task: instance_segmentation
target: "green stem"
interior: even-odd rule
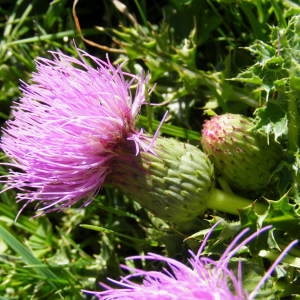
[[[288,145],[289,151],[294,154],[297,150],[298,146],[298,134],[297,105],[296,98],[294,94],[290,93],[288,101]]]
[[[22,44],[32,43],[42,41],[46,41],[56,39],[61,39],[67,37],[73,37],[77,35],[77,33],[73,30],[66,30],[68,31],[64,31],[52,34],[45,34],[38,36],[31,37],[22,39],[16,40],[2,44],[4,45],[2,46],[7,48],[15,45]],[[81,30],[83,34],[96,34],[98,30],[92,29]]]
[[[300,95],[299,96],[300,93],[298,88],[299,80],[295,80],[296,76],[295,77],[292,73],[291,78],[291,90],[289,94],[288,101],[288,150],[291,156],[295,156],[298,150],[299,144],[299,133],[298,129],[299,123],[298,124],[299,119],[298,118],[297,99]],[[298,176],[297,172],[294,172],[293,177],[293,183],[292,188],[295,194],[297,194],[299,189]]]
[[[261,213],[265,212],[267,208],[264,204],[255,202],[252,200],[247,199],[237,195],[225,192],[221,190],[215,188],[210,191],[209,196],[206,203],[207,207],[208,208],[236,215],[238,215],[240,210],[248,206],[253,205],[257,213]]]
[[[273,225],[274,224],[281,227],[285,226],[287,227],[292,225],[290,224],[293,224],[298,227],[300,224],[300,219],[294,216],[291,216],[284,215],[280,216],[268,218],[265,219],[264,224],[268,225],[269,224]]]

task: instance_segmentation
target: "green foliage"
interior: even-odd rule
[[[265,132],[269,135],[274,135],[275,139],[286,145],[287,155],[286,162],[279,172],[280,181],[285,180],[287,176],[293,183],[291,185],[295,200],[299,203],[299,164],[298,159],[300,126],[298,114],[300,107],[300,93],[298,84],[300,76],[300,40],[299,36],[300,26],[300,21],[299,14],[290,18],[285,28],[275,27],[271,28],[270,39],[268,43],[261,41],[257,41],[247,49],[255,55],[256,62],[240,73],[234,80],[252,85],[255,96],[260,105],[255,112],[257,119],[256,128]]]
[[[299,148],[300,74],[300,7],[297,1],[257,0],[253,1],[209,0],[121,1],[105,1],[101,4],[89,1],[78,1],[77,12],[83,35],[99,44],[100,50],[84,43],[74,29],[71,3],[66,0],[44,1],[2,0],[0,10],[0,117],[2,121],[8,118],[11,102],[20,95],[19,79],[27,81],[34,67],[34,59],[38,56],[47,56],[47,50],[59,49],[75,56],[73,38],[77,45],[100,57],[105,57],[104,46],[116,51],[109,55],[117,62],[125,62],[124,67],[131,72],[140,72],[144,70],[150,74],[149,88],[153,89],[148,100],[156,105],[145,107],[139,120],[139,125],[150,132],[156,131],[164,112],[169,111],[168,117],[160,129],[160,133],[199,145],[200,133],[203,122],[209,116],[226,112],[242,114],[256,118],[255,129],[274,136],[283,147],[286,155],[274,174],[273,198],[266,201],[268,208],[265,213],[257,214],[252,207],[242,210],[239,217],[224,214],[211,218],[215,211],[210,211],[200,220],[199,231],[187,237],[181,233],[174,232],[164,223],[111,187],[105,187],[88,207],[68,210],[62,213],[53,213],[32,219],[34,207],[27,207],[15,221],[20,205],[15,202],[15,191],[0,193],[0,292],[2,299],[72,299],[89,298],[81,293],[81,289],[99,290],[98,281],[106,281],[106,277],[117,278],[122,273],[119,267],[126,256],[140,254],[150,251],[185,260],[187,248],[197,249],[207,229],[221,217],[226,219],[215,231],[206,248],[206,255],[220,255],[230,240],[244,227],[249,227],[253,230],[266,224],[273,224],[272,231],[243,249],[238,255],[244,262],[243,275],[245,287],[251,289],[266,270],[266,262],[273,262],[281,251],[292,239],[299,238],[300,221],[300,152]],[[294,247],[257,298],[273,299],[300,297],[299,285],[299,249]],[[226,184],[220,179],[220,187],[226,190]],[[237,268],[237,263],[233,259],[231,268]],[[0,166],[0,173],[5,174],[6,170]],[[258,197],[257,202],[265,201]]]
[[[144,211],[135,208],[125,199],[121,199],[120,194],[107,190],[106,196],[98,197],[93,204],[86,209],[71,209],[61,214],[54,214],[37,218],[32,218],[24,212],[16,221],[14,219],[17,213],[17,207],[11,208],[8,204],[15,198],[7,198],[3,197],[0,206],[1,215],[0,222],[0,249],[1,253],[0,290],[1,295],[5,295],[10,299],[50,299],[73,299],[79,298],[82,289],[97,289],[98,280],[105,281],[107,276],[118,277],[120,273],[119,265],[124,259],[127,252],[142,251],[159,251],[160,247],[159,239],[163,235],[158,229],[152,228],[147,237],[141,227],[149,228],[149,219]],[[119,256],[114,252],[119,248]]]

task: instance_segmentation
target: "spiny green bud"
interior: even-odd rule
[[[227,194],[219,190],[214,187],[214,178],[213,167],[207,155],[198,148],[198,147],[169,138],[158,137],[153,147],[154,154],[142,151],[136,156],[134,146],[127,142],[125,146],[121,145],[115,160],[111,169],[112,173],[108,176],[108,181],[138,202],[144,208],[150,211],[156,216],[184,231],[193,229],[197,225],[195,221],[197,217],[203,215],[208,208],[215,209],[234,214],[238,214],[239,209],[244,208],[253,202],[232,194]]]
[[[145,208],[149,210],[156,216],[170,223],[185,227],[199,215],[202,215],[207,208],[205,199],[214,185],[213,168],[211,163],[207,156],[198,148],[192,145],[175,140],[176,139],[157,137],[153,150],[155,154],[141,151],[138,156],[133,155],[132,145],[128,145],[127,150],[123,145],[120,149],[121,152],[115,162],[115,166],[110,169],[115,170],[109,175],[109,180],[113,185],[118,187],[126,194],[131,196]]]
[[[204,150],[212,160],[215,166],[216,171],[228,182],[231,187],[241,191],[250,192],[260,192],[267,186],[270,181],[272,174],[282,157],[282,150],[280,145],[272,137],[268,137],[264,134],[253,130],[254,124],[253,120],[242,115],[236,114],[228,114],[216,116],[205,122],[202,132],[202,137],[201,142]]]

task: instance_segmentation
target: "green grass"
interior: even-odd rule
[[[0,120],[2,125],[9,116],[11,103],[20,96],[20,80],[28,81],[34,69],[34,59],[39,56],[48,56],[47,51],[58,49],[71,55],[76,55],[74,44],[101,58],[107,54],[103,49],[111,50],[108,56],[117,63],[125,62],[124,69],[135,73],[143,70],[150,74],[149,89],[154,88],[147,100],[155,105],[143,109],[138,125],[151,133],[155,132],[164,113],[168,110],[168,116],[160,131],[162,135],[170,136],[199,145],[202,124],[209,116],[227,112],[238,113],[257,118],[256,129],[275,135],[286,151],[286,157],[278,167],[274,189],[274,199],[268,199],[270,207],[265,215],[258,216],[251,210],[244,210],[238,218],[222,214],[226,221],[209,244],[207,251],[218,255],[238,230],[246,225],[254,228],[263,224],[273,224],[274,232],[260,245],[250,246],[253,256],[243,254],[249,265],[255,264],[262,273],[266,266],[291,239],[298,238],[300,230],[299,145],[300,126],[298,114],[300,110],[300,59],[299,20],[300,6],[297,1],[258,0],[254,1],[208,0],[122,1],[128,10],[123,10],[115,6],[112,1],[79,1],[76,8],[77,16],[82,30],[81,34],[77,31],[73,19],[71,1],[63,0],[50,1],[2,0],[0,10]],[[27,207],[16,221],[15,219],[21,204],[15,202],[15,191],[8,191],[0,194],[0,299],[89,299],[80,289],[98,290],[98,281],[105,281],[108,276],[117,279],[122,272],[119,267],[125,257],[150,251],[183,259],[188,248],[196,249],[204,231],[214,222],[210,212],[205,215],[198,233],[191,232],[192,238],[176,232],[115,189],[107,185],[87,208],[74,208],[32,219],[34,207]],[[263,297],[270,300],[274,297],[300,297],[299,284],[299,248],[294,248],[264,291],[267,295],[270,288],[278,293]],[[263,257],[257,259],[261,250],[268,250]],[[94,43],[84,43],[80,34]],[[7,170],[1,166],[0,173],[4,175]],[[216,242],[223,239],[223,246]]]

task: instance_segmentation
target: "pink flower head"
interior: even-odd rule
[[[32,74],[32,84],[22,84],[23,97],[12,106],[12,119],[6,122],[0,146],[11,161],[8,165],[11,169],[9,174],[0,181],[8,184],[5,189],[16,188],[20,191],[18,195],[18,201],[25,201],[25,205],[36,200],[40,208],[47,211],[65,207],[69,207],[78,201],[84,199],[88,202],[101,187],[110,170],[110,160],[116,156],[115,149],[120,142],[129,141],[134,144],[138,154],[139,149],[144,150],[149,144],[145,136],[136,130],[135,121],[142,105],[145,101],[145,78],[123,72],[120,67],[114,67],[108,59],[104,61],[90,55],[78,49],[79,59],[68,56],[60,52],[51,52],[52,59],[40,58],[36,61],[37,72]],[[91,61],[94,67],[87,63],[85,59]]]
[[[209,300],[231,300],[254,299],[261,287],[269,277],[284,256],[298,241],[293,242],[282,252],[251,293],[246,292],[243,287],[241,275],[241,265],[239,264],[237,276],[228,266],[231,259],[241,248],[263,232],[270,229],[272,226],[267,226],[250,235],[242,241],[238,241],[248,232],[248,228],[244,230],[234,238],[223,254],[220,259],[216,261],[202,255],[206,243],[208,238],[215,226],[209,232],[202,243],[197,254],[190,251],[189,266],[186,265],[174,259],[151,253],[145,256],[141,256],[129,257],[128,259],[150,260],[164,263],[168,266],[162,272],[158,271],[148,271],[122,266],[125,269],[131,271],[131,274],[118,281],[110,279],[113,283],[120,286],[120,288],[115,288],[102,284],[105,290],[99,292],[83,291],[94,295],[99,299],[106,300],[120,299],[127,300],[196,300],[202,299]],[[141,284],[136,283],[135,278],[144,279]]]

